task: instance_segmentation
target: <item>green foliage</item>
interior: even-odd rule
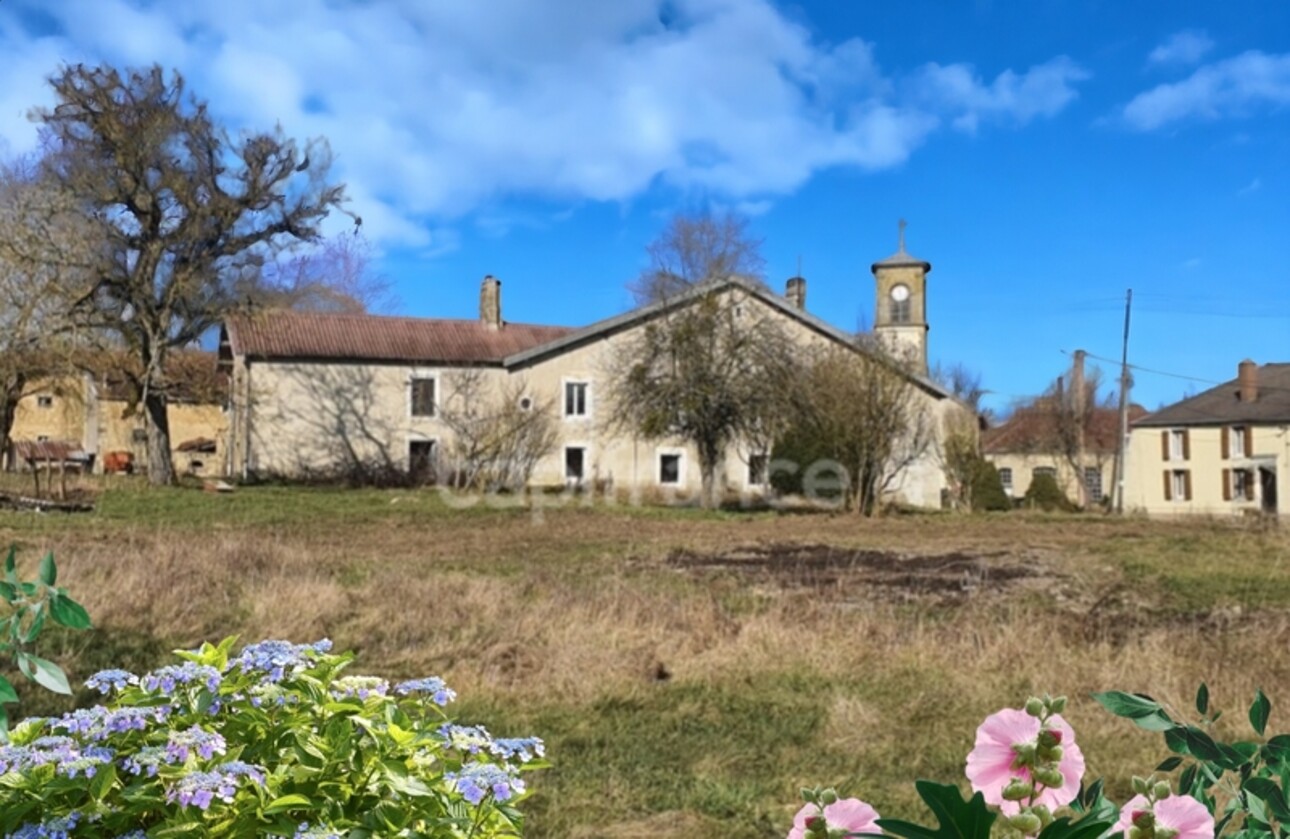
[[[1058,485],[1054,474],[1042,472],[1033,476],[1031,483],[1024,497],[1027,507],[1036,508],[1049,512],[1054,511],[1072,512],[1075,507]]]
[[[18,668],[25,676],[45,689],[61,694],[70,694],[71,690],[65,675],[58,665],[32,654],[29,649],[39,636],[47,620],[71,629],[82,630],[90,628],[91,622],[86,610],[70,597],[66,588],[56,586],[57,568],[52,553],[47,553],[40,562],[37,579],[23,582],[18,579],[16,564],[16,547],[11,547],[4,561],[3,577],[0,581],[0,596],[8,610],[0,620],[0,654],[12,657]],[[0,675],[0,740],[8,726],[8,715],[2,705],[18,702],[18,694],[6,677]]]
[[[138,678],[120,669],[98,673],[87,684],[112,697],[105,704],[54,718],[33,718],[15,727],[10,747],[4,752],[5,784],[0,787],[0,833],[76,836],[281,836],[304,837],[500,837],[521,835],[522,816],[515,806],[527,796],[523,773],[546,766],[538,739],[496,740],[482,727],[452,725],[442,709],[455,695],[435,677],[391,686],[380,678],[343,675],[353,656],[329,654],[329,641],[307,646],[265,641],[232,655],[233,637],[219,644],[177,654],[183,661]]]
[[[1163,705],[1147,695],[1112,692],[1093,695],[1107,710],[1147,730],[1161,732],[1171,755],[1156,766],[1156,773],[1177,773],[1176,788],[1179,794],[1190,795],[1205,804],[1216,816],[1216,835],[1285,837],[1290,834],[1290,734],[1264,737],[1272,705],[1260,689],[1248,711],[1249,724],[1259,739],[1224,741],[1214,737],[1214,724],[1223,712],[1212,711],[1208,686],[1201,683],[1194,705],[1201,718],[1194,724],[1178,721]]]
[[[804,481],[808,469],[815,464],[834,460],[834,455],[820,438],[806,431],[800,425],[794,425],[775,443],[770,460],[770,484],[778,493],[790,495],[804,495],[807,491]],[[842,501],[845,491],[848,475],[839,467],[836,472],[826,473],[825,477],[837,479],[824,481],[820,486],[814,487],[812,497],[828,500]]]
[[[978,462],[972,470],[971,506],[974,511],[1009,511],[1013,505],[1004,490],[997,468],[991,463],[983,458],[978,458]]]
[[[975,794],[965,802],[956,786],[919,780],[915,785],[919,795],[936,817],[939,825],[935,829],[896,819],[879,819],[878,824],[889,833],[905,839],[988,839],[991,827],[998,816],[988,808],[981,793]]]

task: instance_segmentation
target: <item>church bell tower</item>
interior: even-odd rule
[[[907,253],[905,249],[905,222],[902,218],[899,223],[899,237],[898,252],[873,264],[870,268],[876,280],[876,296],[874,333],[886,350],[916,373],[924,376],[928,374],[926,299],[926,278],[931,269],[931,264]]]

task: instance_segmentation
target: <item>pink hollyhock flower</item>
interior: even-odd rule
[[[1124,805],[1114,831],[1127,831],[1133,825],[1133,815],[1150,809],[1158,826],[1165,827],[1178,832],[1176,839],[1215,839],[1215,821],[1204,804],[1189,796],[1172,795],[1157,802],[1150,808],[1145,797],[1139,794]]]
[[[1020,811],[1020,802],[1003,800],[1002,793],[1005,786],[1014,778],[1030,779],[1029,769],[1025,767],[1014,769],[1012,765],[1016,757],[1015,747],[1027,744],[1036,744],[1040,729],[1040,720],[1019,709],[1003,709],[987,718],[978,729],[974,748],[967,757],[966,774],[974,790],[982,793],[987,803],[998,806],[1005,815],[1014,815]],[[1043,789],[1034,803],[1046,805],[1051,811],[1068,804],[1076,798],[1085,766],[1084,756],[1074,741],[1074,732],[1059,714],[1049,717],[1048,728],[1058,733],[1064,751],[1058,766],[1064,781],[1061,787]]]
[[[882,832],[875,822],[880,816],[871,806],[857,799],[852,798],[840,800],[823,808],[824,815],[829,827],[843,829],[855,834],[876,834]],[[804,839],[809,818],[818,815],[819,811],[815,805],[809,804],[801,808],[795,816],[792,830],[789,833],[787,839]]]

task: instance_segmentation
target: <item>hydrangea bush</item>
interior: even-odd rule
[[[938,821],[935,828],[880,816],[870,805],[856,799],[840,799],[834,789],[803,789],[805,804],[797,813],[787,839],[833,839],[882,834],[909,839],[1002,839],[1098,839],[1115,836],[1125,839],[1214,839],[1219,835],[1243,839],[1290,836],[1290,735],[1265,736],[1271,703],[1259,690],[1247,716],[1257,739],[1223,742],[1212,736],[1220,713],[1210,710],[1208,688],[1202,683],[1196,697],[1197,722],[1183,722],[1150,696],[1113,691],[1093,695],[1104,708],[1146,730],[1162,733],[1171,755],[1156,766],[1153,775],[1132,778],[1133,797],[1119,807],[1106,798],[1101,780],[1084,785],[1085,762],[1070,725],[1060,716],[1066,705],[1065,697],[1032,697],[1020,709],[1004,709],[988,717],[977,730],[975,744],[966,760],[966,775],[974,794],[965,800],[956,786],[919,780],[915,787]]]
[[[496,739],[484,727],[455,725],[444,711],[456,694],[436,676],[391,685],[381,678],[345,674],[353,656],[332,654],[328,641],[303,646],[275,640],[252,644],[234,655],[232,638],[178,655],[181,661],[140,676],[114,669],[95,674],[86,685],[102,694],[104,703],[53,718],[28,719],[13,728],[8,743],[0,746],[0,834],[9,837],[220,837],[278,836],[299,839],[385,837],[497,837],[521,835],[522,817],[516,806],[527,794],[525,772],[545,766],[541,739]]]

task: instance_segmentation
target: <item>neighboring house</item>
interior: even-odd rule
[[[1290,363],[1258,365],[1247,359],[1239,364],[1237,378],[1148,415],[1133,424],[1130,438],[1126,491],[1126,509],[1143,511],[1151,515],[1200,514],[1227,515],[1260,512],[1271,514],[1287,511],[1290,497]]]
[[[129,411],[132,398],[126,379],[112,363],[100,363],[101,372],[89,372],[34,384],[18,403],[11,435],[11,448],[4,459],[6,469],[28,469],[33,453],[44,454],[55,451],[75,452],[76,466],[97,472],[118,470],[127,465],[136,471],[147,467],[146,433],[142,411]],[[173,354],[169,372],[176,383],[168,408],[174,464],[179,474],[221,475],[227,429],[223,380],[218,372],[215,353],[186,351]]]
[[[482,281],[480,319],[473,321],[272,311],[228,320],[221,337],[220,358],[231,379],[230,473],[237,476],[326,477],[355,464],[372,464],[433,475],[450,448],[453,434],[442,414],[461,394],[462,381],[481,382],[483,394],[514,393],[525,410],[547,406],[557,420],[555,450],[536,463],[531,482],[535,486],[581,486],[694,493],[700,486],[699,464],[693,447],[678,439],[647,439],[618,428],[609,417],[607,370],[616,351],[639,330],[678,307],[690,306],[707,294],[719,294],[753,325],[764,317],[775,318],[798,344],[831,343],[856,347],[853,337],[805,311],[805,280],[793,277],[783,297],[739,276],[711,282],[684,294],[579,329],[508,322],[501,317],[500,282],[490,276]],[[913,505],[940,506],[945,480],[937,451],[930,451],[906,470],[891,497]],[[725,490],[762,492],[766,482],[767,452],[732,445],[721,473]],[[889,263],[902,271],[902,284],[916,291],[919,307],[902,320],[901,329],[925,324],[921,302],[928,265],[901,252],[873,269],[883,289]],[[927,379],[924,369],[907,373],[936,429],[947,412],[964,408],[941,387]]]
[[[985,458],[997,468],[1005,493],[1016,500],[1024,497],[1035,476],[1046,473],[1052,475],[1068,499],[1089,506],[1100,504],[1111,494],[1120,423],[1118,410],[1109,408],[1093,408],[1087,414],[1084,430],[1083,454],[1068,456],[1065,452],[1059,427],[1059,414],[1041,398],[1036,404],[1017,408],[1005,422],[982,433],[982,451]],[[1147,412],[1141,406],[1131,405],[1129,415],[1131,420],[1145,416]]]

